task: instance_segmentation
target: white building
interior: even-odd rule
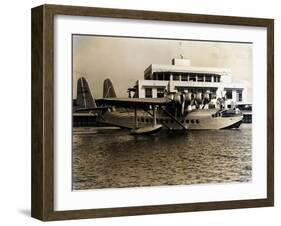
[[[136,83],[136,97],[143,98],[153,97],[151,98],[163,97],[165,90],[169,92],[190,92],[195,93],[199,92],[203,93],[208,92],[212,94],[212,97],[215,105],[215,99],[225,97],[227,107],[236,103],[238,104],[246,101],[247,96],[246,90],[244,85],[239,83],[233,83],[231,79],[231,70],[226,68],[206,67],[201,67],[191,66],[190,60],[184,59],[172,59],[172,65],[167,65],[151,64],[144,72],[144,80],[138,80]]]

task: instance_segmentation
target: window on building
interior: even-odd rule
[[[145,97],[148,98],[152,98],[152,88],[145,88]]]
[[[186,74],[182,74],[181,77],[181,81],[188,81],[188,75]]]
[[[188,88],[184,87],[179,87],[177,86],[175,87],[178,92],[183,92]]]
[[[158,73],[158,80],[164,80],[164,74],[162,73]]]
[[[236,94],[237,96],[236,95],[236,100],[239,102],[241,102],[243,97],[242,94],[242,90],[237,90]]]
[[[227,90],[226,93],[226,99],[232,99],[232,90]]]
[[[205,78],[205,82],[211,82],[212,80],[212,75],[206,75]]]
[[[165,81],[169,81],[170,79],[170,74],[164,73],[164,79]]]
[[[154,80],[158,80],[158,74],[157,73],[153,73],[153,77],[152,75],[153,79]]]
[[[157,88],[157,98],[165,97],[164,96],[164,88]]]
[[[216,105],[215,107],[215,104],[209,103],[209,109],[215,109]]]
[[[204,75],[202,74],[198,74],[197,81],[200,82],[204,82]]]
[[[179,74],[173,74],[173,80],[175,81],[179,81]]]
[[[189,77],[189,81],[196,81],[196,74],[190,74]]]
[[[214,82],[220,82],[220,76],[218,75],[214,75]]]

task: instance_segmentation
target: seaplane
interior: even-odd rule
[[[144,134],[152,134],[157,132],[162,129],[175,130],[206,130],[229,129],[239,128],[242,122],[243,116],[239,109],[212,109],[206,108],[212,98],[210,93],[199,93],[171,92],[165,91],[164,97],[158,98],[138,98],[129,96],[128,98],[117,98],[112,82],[109,78],[104,81],[103,92],[103,98],[98,99],[94,99],[90,90],[87,80],[82,76],[77,83],[77,96],[76,105],[73,109],[74,112],[85,112],[96,115],[96,119],[98,123],[130,129],[130,133],[135,135]]]

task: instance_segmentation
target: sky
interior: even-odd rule
[[[136,81],[144,78],[144,70],[151,64],[166,64],[171,65],[172,58],[180,58],[181,54],[186,59],[191,59],[191,66],[221,67],[228,68],[232,71],[232,81],[246,84],[248,96],[248,101],[252,101],[252,44],[246,43],[234,43],[203,41],[176,40],[122,37],[112,37],[81,35],[73,35],[73,97],[76,98],[76,85],[79,77],[84,76],[88,81],[92,93],[95,98],[102,98],[103,81],[109,77],[113,83],[116,93],[118,97],[128,97],[127,88],[134,86]]]

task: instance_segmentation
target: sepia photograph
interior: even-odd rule
[[[252,179],[252,95],[253,91],[252,80],[253,47],[251,42],[233,42],[150,38],[88,35],[72,34],[72,41],[72,189],[77,190],[157,186],[232,183],[251,183]]]
[[[274,19],[223,15],[196,14],[185,12],[174,12],[93,7],[44,4],[32,9],[32,84],[31,94],[32,98],[31,197],[31,216],[44,221],[144,215],[264,207],[274,207]]]

